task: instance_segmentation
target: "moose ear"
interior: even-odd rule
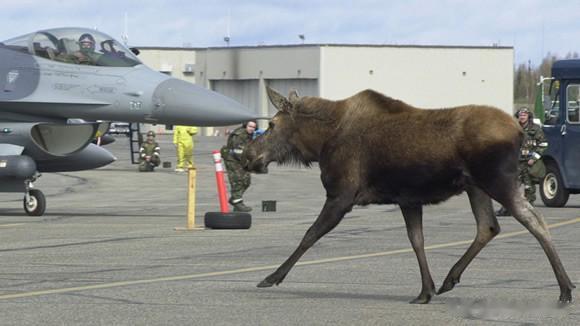
[[[268,96],[273,105],[280,111],[283,112],[289,112],[292,108],[293,106],[290,101],[280,94],[271,88],[267,86],[266,87]]]
[[[293,104],[294,104],[299,100],[299,96],[297,90],[295,89],[291,89],[289,93],[288,100]]]

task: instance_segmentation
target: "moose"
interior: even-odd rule
[[[418,260],[422,282],[421,292],[411,303],[428,304],[433,296],[452,290],[469,264],[491,239],[500,232],[500,226],[493,210],[492,199],[503,205],[539,242],[548,258],[560,288],[559,302],[564,303],[572,302],[572,291],[575,287],[566,272],[555,249],[546,223],[542,215],[524,199],[517,180],[519,151],[524,135],[514,118],[495,107],[475,105],[433,110],[416,108],[372,90],[365,90],[343,100],[333,101],[315,97],[299,97],[296,91],[290,91],[288,98],[267,87],[268,98],[278,110],[265,133],[248,144],[242,156],[242,164],[250,172],[267,173],[268,164],[275,161],[279,164],[296,163],[310,167],[312,162],[318,162],[321,173],[321,180],[326,191],[326,201],[318,217],[305,234],[298,247],[278,269],[259,283],[257,287],[269,287],[280,284],[301,256],[323,236],[334,228],[355,205],[382,204],[397,204],[401,209],[409,239]],[[440,203],[466,191],[478,227],[475,239],[464,254],[450,270],[441,287],[436,292],[425,255],[422,221],[422,206]]]

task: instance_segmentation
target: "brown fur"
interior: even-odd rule
[[[259,285],[266,286],[280,283],[299,257],[317,240],[332,229],[354,205],[395,203],[401,207],[407,226],[410,239],[417,253],[422,274],[423,287],[421,293],[414,302],[428,303],[435,291],[423,252],[422,217],[422,205],[435,204],[467,190],[478,225],[478,236],[470,248],[450,272],[439,292],[446,292],[459,282],[459,277],[470,261],[499,231],[499,225],[492,210],[491,197],[512,211],[517,219],[539,238],[552,264],[561,288],[561,300],[569,301],[572,285],[552,246],[547,229],[540,214],[523,203],[517,182],[518,151],[523,137],[522,130],[512,117],[495,108],[475,105],[436,110],[419,109],[368,89],[342,101],[330,101],[315,97],[298,98],[296,94],[287,99],[268,88],[270,99],[280,111],[272,120],[270,130],[247,147],[243,159],[249,171],[264,172],[271,161],[282,163],[295,161],[308,165],[312,162],[319,162],[322,182],[327,192],[327,201],[318,219],[309,230],[297,250],[279,269]]]

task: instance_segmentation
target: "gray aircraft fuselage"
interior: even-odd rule
[[[37,190],[31,190],[32,182],[43,172],[75,171],[95,168],[106,165],[115,160],[114,156],[105,149],[91,143],[98,131],[103,126],[98,123],[68,123],[69,119],[138,122],[174,125],[215,126],[231,125],[253,119],[257,116],[234,100],[212,91],[155,71],[144,65],[128,48],[109,36],[98,31],[81,28],[59,28],[39,31],[11,39],[0,43],[0,192],[25,191],[25,209],[29,215],[41,215],[44,211],[44,196]]]
[[[31,120],[78,118],[90,120],[102,120],[209,126],[229,125],[249,120],[257,117],[240,104],[222,95],[153,70],[137,61],[134,66],[106,66],[65,63],[31,54],[29,49],[18,49],[0,46],[0,120]]]

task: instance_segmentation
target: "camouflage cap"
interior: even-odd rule
[[[529,114],[530,112],[530,111],[527,107],[524,107],[520,108],[517,112],[518,116],[520,115],[518,114],[524,113]]]
[[[148,131],[147,134],[147,136],[150,136],[155,137],[156,135],[154,131]]]

